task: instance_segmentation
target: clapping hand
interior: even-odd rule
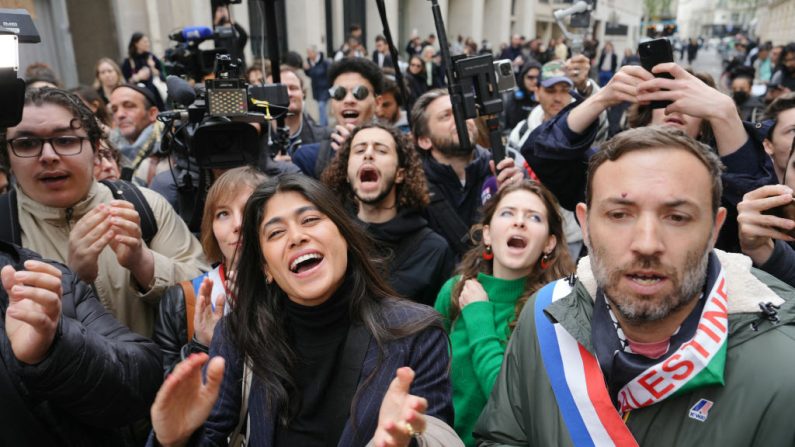
[[[54,340],[61,314],[61,299],[62,295],[61,280],[61,271],[49,264],[39,261],[29,260],[24,263],[25,270],[17,271],[10,265],[6,265],[0,272],[3,286],[8,296],[8,306],[5,316],[5,331],[16,359],[24,364],[36,364],[44,359]]]
[[[221,382],[223,377],[225,365],[224,359],[220,357],[213,358],[207,366],[206,383],[202,382],[202,366],[207,362],[209,357],[204,353],[192,355],[177,365],[173,372],[167,377],[157,394],[155,401],[151,409],[152,426],[158,442],[164,446],[184,445],[190,437],[206,420],[218,396]]]
[[[408,367],[402,367],[397,370],[396,376],[391,383],[385,395],[380,408],[378,424],[372,443],[377,447],[403,447],[408,446],[412,436],[418,435],[424,432],[426,428],[426,421],[424,415],[427,408],[427,400],[421,397],[409,394],[410,387],[415,375],[414,371]]]

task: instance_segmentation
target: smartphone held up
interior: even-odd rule
[[[669,40],[665,38],[661,38],[643,42],[639,45],[638,50],[641,66],[651,73],[654,66],[664,63],[674,62],[673,49]],[[671,101],[652,101],[650,105],[653,108],[664,108],[671,104]],[[653,73],[655,77],[673,79],[673,76],[665,72],[663,73]]]

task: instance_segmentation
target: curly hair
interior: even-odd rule
[[[388,132],[394,140],[398,157],[398,168],[404,168],[404,179],[402,183],[396,184],[396,201],[399,208],[424,209],[430,201],[423,167],[418,154],[410,140],[394,127],[374,122],[364,124],[353,130],[350,136],[340,149],[337,155],[323,173],[321,179],[324,184],[342,197],[353,198],[353,191],[348,180],[347,169],[351,147],[351,143],[358,132],[365,129],[377,128]]]
[[[484,225],[490,225],[492,219],[498,208],[500,202],[509,194],[516,191],[527,191],[537,196],[546,207],[547,221],[550,235],[556,236],[556,244],[549,257],[549,266],[544,270],[540,265],[541,256],[532,271],[528,276],[525,287],[525,291],[515,304],[515,311],[513,320],[509,323],[509,327],[512,331],[524,306],[532,294],[548,283],[572,273],[575,268],[570,256],[563,229],[563,219],[560,213],[558,203],[554,196],[546,187],[532,180],[525,180],[502,187],[483,207],[481,222],[473,227],[471,233],[472,240],[476,243],[464,256],[456,271],[460,277],[452,290],[450,298],[450,321],[454,322],[461,313],[459,298],[465,282],[470,279],[476,278],[479,273],[493,275],[493,260],[489,261],[484,260],[482,255],[486,248],[485,244],[482,239],[482,229]]]
[[[373,88],[373,92],[376,96],[381,94],[383,90],[383,74],[377,65],[369,59],[356,57],[357,58],[344,58],[333,63],[328,70],[328,75],[329,83],[333,85],[337,77],[346,73],[357,73],[369,82]]]

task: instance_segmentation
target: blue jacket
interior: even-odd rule
[[[578,202],[584,202],[588,161],[597,149],[593,147],[598,128],[598,121],[593,124],[581,134],[573,132],[567,124],[568,113],[579,103],[571,103],[553,118],[545,122],[534,130],[521,149],[521,153],[540,180],[557,198],[563,208],[570,210],[574,210]],[[716,247],[725,251],[740,252],[739,246],[736,208],[744,194],[765,185],[778,183],[774,173],[770,157],[765,153],[761,138],[751,123],[744,123],[748,138],[745,144],[733,153],[719,158],[726,168],[722,175],[723,190],[721,205],[727,208],[728,215],[719,235]]]
[[[330,87],[330,83],[327,72],[331,64],[329,60],[325,58],[324,54],[320,53],[320,58],[316,64],[310,66],[305,72],[311,79],[313,98],[318,101],[327,101],[330,97],[328,90]]]
[[[374,339],[370,339],[359,378],[358,393],[355,404],[355,419],[358,423],[355,430],[349,419],[338,443],[339,446],[364,446],[372,437],[377,426],[380,406],[387,389],[399,367],[410,366],[416,374],[409,393],[425,397],[429,403],[426,414],[434,416],[451,425],[453,420],[452,391],[448,375],[449,357],[449,346],[444,331],[440,326],[429,328],[418,334],[384,344],[383,358],[379,361],[379,348]],[[234,346],[224,338],[223,324],[218,324],[210,349],[210,357],[220,355],[226,359],[226,368],[218,399],[208,419],[192,440],[203,446],[226,445],[227,436],[233,431],[239,419],[242,389],[242,359]],[[266,403],[266,398],[261,383],[254,377],[249,400],[249,411],[251,423],[248,446],[271,446],[275,431],[275,421]],[[393,304],[385,304],[385,316],[388,326],[397,327],[418,318],[417,310],[398,301]],[[372,374],[372,379],[365,387],[364,382]]]

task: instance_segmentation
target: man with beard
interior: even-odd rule
[[[479,210],[482,204],[484,195],[489,196],[490,185],[483,186],[495,170],[490,151],[474,145],[477,138],[477,130],[473,120],[467,120],[467,126],[471,148],[463,147],[459,144],[451,100],[446,90],[436,89],[423,94],[414,104],[411,115],[413,133],[416,146],[420,149],[431,198],[431,202],[426,211],[430,227],[443,236],[457,255],[461,256],[470,246],[469,228],[479,220]],[[506,157],[495,166],[500,172],[496,179],[496,186],[506,182],[519,180],[524,177],[512,159]]]
[[[591,256],[580,261],[576,277],[561,279],[544,287],[529,301],[510,340],[500,376],[474,431],[481,445],[618,445],[622,446],[791,445],[795,435],[795,427],[790,421],[790,407],[795,395],[795,384],[791,377],[795,359],[790,353],[795,349],[795,291],[774,278],[750,267],[748,258],[712,249],[727,212],[721,205],[720,161],[713,151],[678,131],[658,128],[640,128],[617,135],[592,158],[589,166],[586,202],[576,206]]]
[[[357,210],[356,214],[369,233],[378,243],[377,247],[388,261],[388,281],[398,294],[424,304],[433,305],[440,288],[451,274],[454,267],[454,255],[444,238],[429,228],[427,222],[420,214],[429,202],[422,165],[416,152],[410,142],[394,127],[371,123],[359,127],[343,145],[338,154],[323,175],[323,182],[347,200],[353,201]]]

